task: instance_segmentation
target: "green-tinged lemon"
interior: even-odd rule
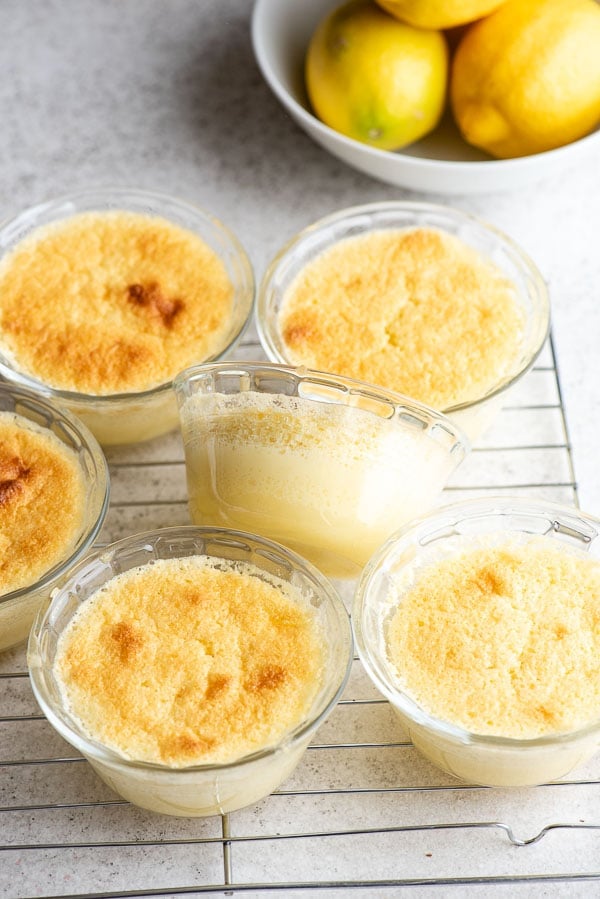
[[[414,28],[398,21],[369,0],[351,0],[327,16],[316,29],[308,49],[306,63],[306,80],[309,97],[316,115],[330,127],[347,136],[385,150],[398,149],[419,139],[435,127],[442,113],[446,94],[448,57],[445,39],[440,32]]]

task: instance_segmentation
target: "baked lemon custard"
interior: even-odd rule
[[[197,556],[156,561],[113,577],[82,605],[61,637],[54,668],[67,707],[89,736],[128,758],[178,767],[208,763],[225,763],[277,743],[282,736],[303,720],[323,682],[326,649],[313,608],[289,585],[258,576],[254,566]]]
[[[484,397],[510,372],[523,340],[524,318],[513,283],[495,265],[458,238],[435,228],[389,229],[342,239],[307,263],[286,289],[277,324],[291,363],[344,375],[401,392],[432,407],[445,410]]]
[[[600,706],[600,562],[556,548],[551,541],[536,539],[521,545],[511,542],[461,552],[418,570],[389,619],[386,638],[387,654],[401,688],[429,713],[474,733],[528,739],[576,730],[597,720]]]
[[[22,417],[9,412],[0,412],[0,596],[33,584],[48,571],[67,557],[74,547],[84,525],[86,495],[82,469],[76,454],[51,432]]]
[[[147,390],[171,380],[180,369],[219,350],[232,313],[234,290],[221,258],[196,234],[160,217],[125,211],[85,212],[34,230],[0,261],[0,348],[18,370],[55,388],[94,395],[103,395]]]

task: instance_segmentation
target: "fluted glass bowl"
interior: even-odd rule
[[[468,442],[457,426],[446,417],[403,396],[355,381],[314,371],[264,363],[221,363],[191,367],[176,378],[175,387],[180,409],[191,517],[196,524],[214,524],[250,530],[289,545],[333,578],[355,577],[376,547],[405,521],[431,508],[448,479],[468,451]]]

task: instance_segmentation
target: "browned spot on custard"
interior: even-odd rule
[[[553,711],[542,705],[538,707],[538,712],[543,721],[548,722],[553,722],[555,715]]]
[[[319,338],[318,330],[308,322],[300,322],[296,323],[288,324],[284,330],[284,338],[285,342],[292,346],[302,345],[303,343],[312,341]]]
[[[347,278],[343,283],[346,290],[351,291],[357,291],[363,289],[365,285],[365,281],[364,277],[358,274],[356,274],[351,277]]]
[[[23,491],[25,482],[30,474],[31,469],[26,466],[20,458],[15,456],[11,458],[0,459],[0,505],[7,505],[11,500],[15,496]]]
[[[206,592],[193,585],[185,585],[180,591],[179,595],[181,602],[194,607],[201,605],[204,602],[209,600]]]
[[[265,665],[253,672],[246,682],[245,687],[250,692],[261,692],[265,690],[275,689],[285,681],[286,677],[286,672],[284,668],[274,665]]]
[[[126,664],[136,655],[143,645],[143,638],[135,629],[131,624],[125,621],[122,621],[115,624],[111,630],[110,635],[117,645],[121,662]]]
[[[162,758],[175,758],[181,756],[198,756],[207,752],[215,746],[216,740],[209,737],[195,736],[191,736],[187,734],[177,734],[172,737],[160,742],[160,747]]]
[[[505,590],[505,583],[503,578],[491,568],[482,567],[474,578],[475,583],[484,594],[493,594],[502,595]]]
[[[146,308],[153,314],[158,316],[165,327],[170,328],[175,318],[185,305],[181,299],[169,299],[162,294],[160,287],[155,281],[148,285],[136,284],[127,286],[127,295],[130,302],[139,307]]]
[[[217,698],[227,691],[231,680],[230,676],[216,674],[214,675],[209,675],[205,696],[206,700],[211,700]]]

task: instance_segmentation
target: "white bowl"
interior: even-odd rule
[[[318,120],[311,111],[304,85],[304,57],[309,40],[317,24],[329,10],[342,4],[343,0],[304,0],[294,3],[289,0],[257,0],[253,11],[252,36],[255,56],[263,75],[273,92],[298,124],[318,143],[331,153],[350,165],[374,177],[394,185],[416,190],[447,193],[471,193],[515,189],[549,176],[575,164],[584,157],[600,151],[600,127],[588,136],[568,145],[549,151],[515,159],[497,160],[469,145],[462,139],[449,112],[435,131],[400,152],[384,151],[356,141],[338,133]]]

